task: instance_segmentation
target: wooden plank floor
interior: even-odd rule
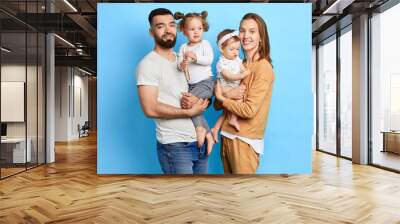
[[[12,175],[26,170],[25,167],[21,168],[3,168],[5,167],[1,168],[1,173],[2,177],[6,177]]]
[[[56,151],[57,163],[40,167],[4,180],[0,181],[0,223],[374,223],[400,223],[400,175],[372,167],[355,165],[348,161],[318,152],[314,154],[313,164],[314,170],[313,175],[294,175],[287,178],[276,175],[222,177],[175,177],[116,175],[96,175],[96,138],[90,137],[75,142],[57,144]]]

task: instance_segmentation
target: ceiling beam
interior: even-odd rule
[[[96,71],[97,63],[97,61],[95,57],[87,56],[55,56],[55,65],[58,66],[78,66],[87,67],[94,71]]]
[[[89,23],[87,19],[82,16],[83,15],[72,13],[74,14],[67,14],[68,17],[81,27],[90,38],[87,38],[88,43],[91,40],[96,40],[96,36],[97,32],[95,28]],[[96,46],[96,41],[91,41],[90,44],[92,46]]]
[[[325,9],[322,14],[342,14],[345,8],[346,8],[354,2],[356,0],[336,0]]]

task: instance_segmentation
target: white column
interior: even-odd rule
[[[54,34],[50,33],[46,35],[46,60],[47,64],[46,69],[46,126],[46,163],[50,163],[55,162],[55,147],[54,143],[55,127],[55,47]],[[46,7],[48,8],[47,12],[54,12],[54,7],[51,1],[47,1]]]
[[[55,46],[54,41],[54,34],[47,34],[46,40],[47,50],[46,54],[47,60],[47,74],[46,79],[47,89],[46,93],[47,101],[46,116],[47,114],[46,121],[46,128],[47,132],[46,139],[47,146],[46,151],[46,163],[51,163],[55,161],[54,134],[55,136],[55,70],[54,72],[55,66],[55,57],[54,50]]]
[[[352,162],[359,164],[368,164],[368,38],[368,15],[365,14],[353,20],[352,29],[353,32],[352,37],[352,71],[353,75],[352,84],[352,93],[353,97],[352,102]]]

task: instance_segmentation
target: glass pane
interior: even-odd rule
[[[318,88],[319,92],[318,99],[319,111],[318,134],[319,138],[318,139],[319,149],[325,151],[332,153],[336,153],[336,39],[333,40],[325,44],[319,46],[318,51]]]
[[[400,21],[400,3],[392,8],[380,14],[375,15],[372,19],[372,53],[372,84],[372,140],[373,146],[372,163],[393,169],[400,170],[400,102],[400,65],[399,61],[400,55],[400,34],[398,31],[398,21]]]
[[[38,79],[37,77],[38,83],[38,163],[41,164],[45,163],[45,79],[45,61],[46,57],[45,50],[45,35],[39,32],[38,39],[39,37],[38,43],[39,41],[38,50],[38,61],[39,59],[38,68]]]
[[[2,126],[1,155],[2,177],[8,176],[16,173],[25,170],[26,161],[29,161],[31,152],[26,150],[26,130],[25,107],[26,79],[26,34],[21,32],[22,33],[1,33],[1,55],[2,53],[1,62],[1,120]]]
[[[27,134],[28,150],[30,147],[30,159],[27,164],[28,168],[33,167],[37,165],[38,149],[37,137],[38,127],[37,120],[38,110],[37,103],[38,94],[37,90],[38,70],[37,63],[38,65],[38,52],[37,45],[38,37],[36,32],[27,33],[28,42],[27,51],[27,60],[27,100]]]
[[[341,112],[340,116],[341,124],[341,155],[351,158],[352,156],[352,34],[351,30],[340,37],[340,66],[341,70],[340,87],[340,108]]]
[[[34,28],[27,26],[22,22],[12,18],[0,11],[0,19],[8,21],[1,24],[1,75],[1,85],[2,103],[0,108],[1,112],[2,132],[2,141],[0,147],[0,159],[1,177],[3,178],[10,175],[45,162],[45,73],[45,35],[37,32]],[[1,1],[0,6],[15,15],[15,17],[26,18],[33,23],[37,22],[32,18],[37,18],[32,14],[45,12],[45,0],[39,1]]]

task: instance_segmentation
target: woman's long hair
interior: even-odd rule
[[[260,43],[258,49],[258,53],[260,57],[258,60],[265,59],[272,65],[272,60],[270,56],[270,48],[269,37],[266,23],[265,22],[258,14],[252,13],[246,13],[248,14],[244,15],[240,23],[241,25],[244,20],[248,20],[251,19],[255,21],[258,27],[258,29],[260,36]]]

